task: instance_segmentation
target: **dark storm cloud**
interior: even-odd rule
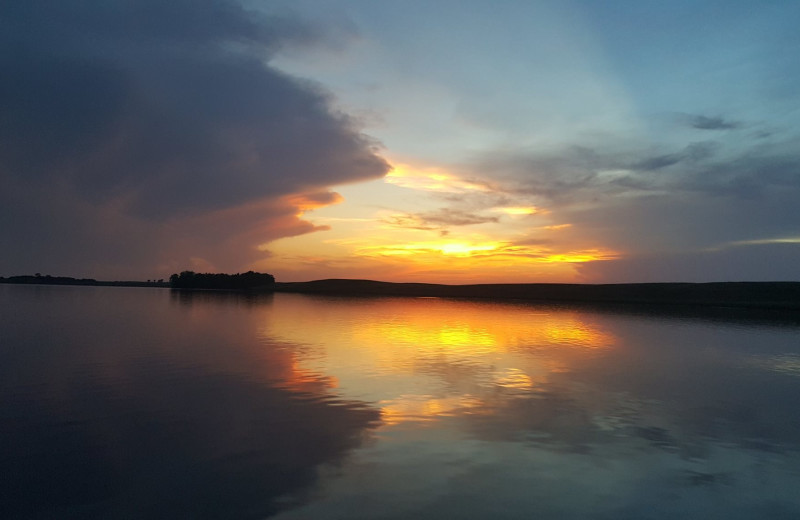
[[[0,181],[15,191],[4,195],[29,205],[19,214],[3,211],[0,218],[26,230],[29,242],[46,239],[31,222],[56,218],[69,222],[73,214],[68,207],[56,215],[45,206],[52,187],[97,217],[134,218],[155,223],[308,192],[322,192],[332,185],[381,177],[389,167],[376,153],[374,143],[359,133],[354,121],[331,110],[327,95],[314,85],[286,75],[266,63],[281,46],[324,43],[329,33],[289,19],[250,12],[234,1],[215,0],[165,2],[148,0],[79,2],[38,1],[3,4],[0,12]],[[45,243],[33,246],[30,251],[48,249]],[[95,252],[101,252],[104,244],[98,240]],[[230,229],[229,235],[248,230]]]

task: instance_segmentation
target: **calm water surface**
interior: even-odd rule
[[[800,518],[800,328],[796,320],[721,311],[705,315],[602,311],[539,305],[459,301],[425,298],[331,298],[284,294],[256,297],[148,289],[0,285],[0,518],[255,518],[310,519],[540,518],[545,519]]]

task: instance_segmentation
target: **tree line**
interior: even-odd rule
[[[274,276],[269,274],[250,271],[243,273],[232,274],[216,273],[196,273],[192,271],[184,271],[179,274],[170,275],[169,282],[171,288],[180,289],[202,289],[235,290],[272,289],[275,281]]]

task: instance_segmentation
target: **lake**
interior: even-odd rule
[[[800,518],[800,319],[774,312],[625,307],[617,309],[427,298],[336,298],[282,293],[258,296],[142,288],[0,285],[0,432],[1,518],[50,518],[507,519]]]

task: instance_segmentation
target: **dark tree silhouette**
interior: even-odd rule
[[[215,273],[196,273],[192,271],[184,271],[179,274],[172,274],[169,279],[170,287],[177,289],[206,289],[229,290],[273,290],[275,279],[271,274],[251,272],[233,274]]]

